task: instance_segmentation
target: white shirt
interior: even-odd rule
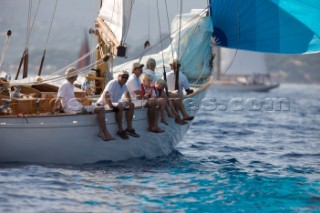
[[[183,89],[190,89],[190,86],[187,77],[181,72],[179,72],[179,90],[180,94],[183,94]],[[171,72],[166,73],[168,89],[170,91],[174,91],[175,89],[175,75],[173,71],[169,71]]]
[[[59,88],[57,96],[60,98],[61,98],[61,102],[64,112],[69,113],[70,113],[81,110],[83,107],[81,103],[77,101],[77,100],[74,93],[74,86],[70,82],[66,80]]]
[[[118,79],[114,79],[110,81],[109,81],[100,97],[97,102],[97,104],[104,106],[107,104],[105,98],[105,94],[108,92],[110,94],[111,102],[113,103],[117,103],[121,101],[121,98],[124,93],[128,92],[128,89],[125,83],[122,87],[118,81]]]
[[[143,70],[143,73],[150,75],[152,77],[152,81],[151,86],[154,86],[156,81],[158,80],[158,78],[155,73],[155,72],[151,70],[146,68],[146,69]]]
[[[130,94],[131,99],[134,100],[136,99],[136,93],[135,95],[134,91],[139,90],[140,92],[141,87],[141,83],[139,78],[134,74],[131,74],[126,84],[127,87]]]

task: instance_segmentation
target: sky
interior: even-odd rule
[[[89,28],[93,26],[97,13],[97,8],[99,4],[100,0],[58,0],[58,3],[50,36],[48,46],[50,48],[62,48],[77,49],[84,37],[84,33],[88,32]],[[21,55],[23,51],[26,38],[26,30],[29,0],[1,0],[0,15],[0,51],[2,52],[6,38],[5,34],[10,25],[12,19],[11,29],[13,33],[10,43],[10,48],[8,51],[8,55],[16,54]],[[136,41],[148,39],[148,26],[150,26],[150,39],[152,40],[159,37],[158,24],[156,13],[156,1],[148,0],[135,0],[131,24],[127,41],[137,45]],[[38,12],[30,38],[29,50],[44,48],[56,0],[41,0]],[[185,0],[182,7],[184,12],[190,11],[193,8],[205,8],[207,4],[207,0]],[[160,15],[162,20],[162,29],[167,32],[165,5],[164,1],[159,1]],[[179,1],[175,0],[167,0],[170,19],[173,18],[174,13],[178,11],[177,6]],[[39,0],[33,0],[33,18]]]
[[[89,28],[93,26],[98,13],[98,9],[100,0],[58,0],[57,8],[49,37],[48,44],[45,70],[57,69],[65,66],[78,58],[81,44],[84,38],[84,34],[88,34]],[[6,40],[6,32],[9,27],[13,31],[8,50],[5,56],[3,65],[0,69],[12,70],[16,70],[25,47],[26,39],[26,31],[29,4],[30,0],[1,0],[0,15],[0,54],[2,55]],[[141,49],[145,41],[149,40],[151,44],[157,43],[160,35],[159,31],[157,13],[157,0],[135,0],[127,42],[129,47],[129,58],[136,54],[131,51],[135,51],[139,46]],[[55,6],[56,0],[41,0],[38,11],[30,37],[29,48],[30,56],[30,69],[36,70],[41,59],[42,53],[45,47],[50,24]],[[192,9],[202,9],[207,7],[207,0],[184,0],[182,3],[182,12],[188,12]],[[167,35],[168,30],[165,1],[161,0],[158,3],[160,11],[161,26],[162,32]],[[179,13],[179,0],[167,0],[170,23],[175,14]],[[34,18],[39,0],[32,0],[33,5],[32,14]],[[95,45],[94,35],[90,40],[92,49]],[[231,66],[228,72],[234,72],[238,66]],[[240,50],[236,54],[241,55]],[[251,67],[257,67],[253,63]]]

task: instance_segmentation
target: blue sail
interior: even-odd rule
[[[320,0],[210,0],[211,6],[211,13],[214,31],[213,35],[216,39],[217,44],[224,47],[247,50],[262,52],[290,54],[313,53],[320,51]]]

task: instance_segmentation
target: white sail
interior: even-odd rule
[[[119,43],[124,42],[125,39],[128,32],[130,21],[131,13],[133,5],[134,0],[103,0],[102,2],[102,6],[100,10],[99,15],[106,23],[112,31],[116,37],[119,42]]]

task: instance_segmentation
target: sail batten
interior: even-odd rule
[[[224,0],[211,0],[211,11],[214,31],[213,35],[216,37],[217,43],[221,46],[231,48],[263,52],[293,54],[320,52],[320,26],[318,23],[320,19],[320,1],[316,0]]]

